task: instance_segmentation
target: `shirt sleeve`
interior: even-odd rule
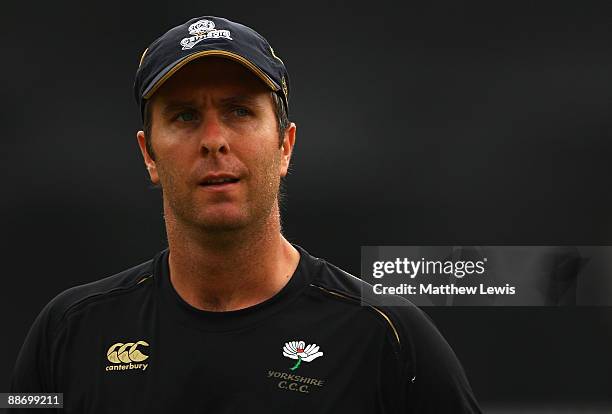
[[[403,319],[409,322],[405,325],[408,330],[404,336],[406,344],[402,348],[402,352],[406,353],[408,363],[405,372],[406,378],[406,404],[408,413],[446,413],[463,414],[482,413],[465,373],[457,357],[447,342],[435,326],[432,320],[421,310],[415,307],[405,309],[410,312],[410,317]]]
[[[13,371],[11,379],[9,392],[14,393],[33,393],[58,392],[54,388],[50,367],[52,366],[52,358],[51,345],[53,332],[51,320],[51,312],[52,304],[50,301],[39,314],[31,326],[18,355]],[[7,413],[38,413],[38,414],[59,412],[58,409],[35,408],[37,409],[15,408],[13,409],[8,409]]]

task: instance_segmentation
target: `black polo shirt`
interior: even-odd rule
[[[361,298],[363,281],[295,246],[301,255],[298,267],[284,288],[266,301],[245,309],[225,312],[202,311],[191,306],[180,297],[169,281],[168,250],[161,251],[151,260],[112,276],[64,291],[46,305],[33,324],[18,357],[11,382],[11,392],[63,392],[65,413],[273,413],[289,411],[293,413],[476,413],[480,411],[460,364],[447,343],[424,313],[401,298],[395,298],[407,306],[378,306],[375,297]]]

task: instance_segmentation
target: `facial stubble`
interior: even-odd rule
[[[165,221],[172,220],[185,227],[210,234],[235,232],[250,227],[254,229],[265,225],[271,221],[280,225],[280,219],[278,203],[280,181],[279,170],[281,155],[279,150],[257,164],[255,169],[237,185],[244,185],[251,184],[248,188],[246,196],[241,205],[239,213],[230,217],[225,217],[221,214],[203,215],[203,207],[194,195],[198,189],[191,187],[172,170],[165,168],[164,160],[159,158],[156,162],[162,193]],[[254,185],[246,181],[258,178],[258,182]]]

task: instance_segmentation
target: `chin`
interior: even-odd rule
[[[238,220],[223,220],[225,221],[220,220],[218,221],[204,220],[199,223],[199,227],[203,230],[210,232],[226,232],[239,230],[244,228],[248,226],[243,222]]]
[[[249,219],[243,214],[213,213],[210,213],[199,217],[196,221],[198,226],[204,230],[211,231],[226,231],[239,230],[249,225]]]

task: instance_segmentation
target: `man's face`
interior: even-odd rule
[[[278,127],[270,91],[264,83],[242,65],[227,59],[208,57],[187,64],[162,85],[154,95],[151,104],[152,127],[150,139],[155,155],[154,161],[146,151],[144,132],[139,131],[138,140],[152,182],[162,187],[166,217],[179,221],[186,225],[209,231],[223,231],[243,228],[250,224],[265,221],[276,207],[280,178],[286,175],[295,138],[295,125],[291,124],[284,135],[283,145],[279,147]]]

